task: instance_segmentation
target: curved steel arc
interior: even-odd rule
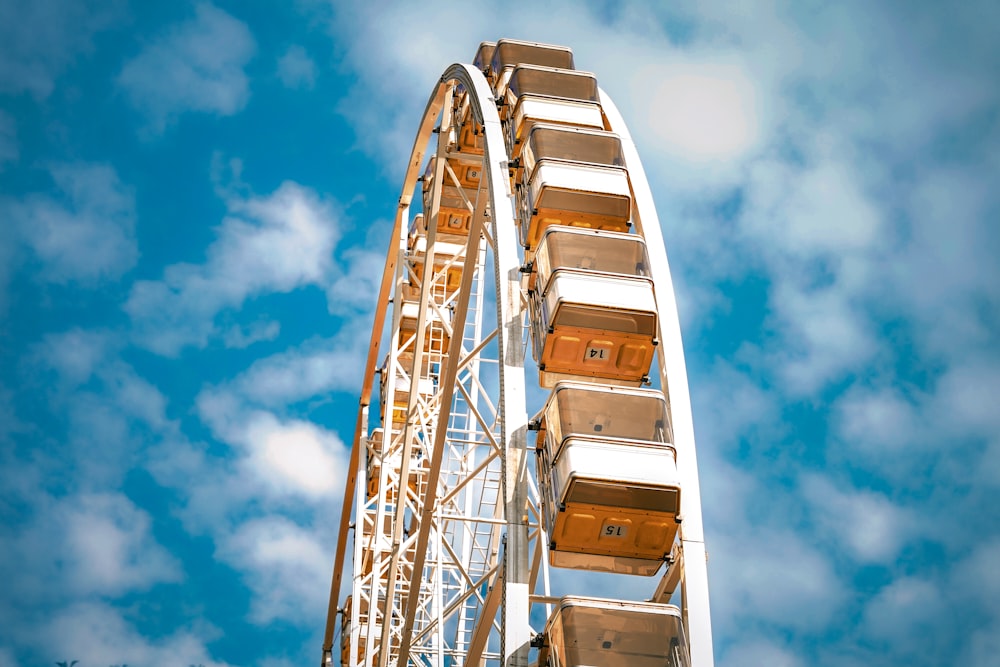
[[[457,82],[469,90],[473,116],[485,129],[485,166],[489,195],[489,212],[493,229],[487,230],[485,204],[475,212],[463,276],[471,276],[481,234],[485,232],[495,250],[501,393],[505,418],[501,418],[501,440],[507,449],[511,442],[522,451],[526,445],[525,433],[527,414],[524,402],[523,355],[519,344],[523,316],[520,303],[513,195],[510,191],[506,162],[507,157],[500,122],[490,89],[483,74],[470,65],[452,64],[441,76],[430,96],[417,132],[404,177],[375,311],[343,501],[324,635],[322,665],[332,664],[332,646],[338,611],[337,606],[342,580],[348,534],[363,441],[366,436],[364,414],[370,404],[381,339],[396,274],[397,246],[433,129],[450,86]],[[461,336],[452,336],[442,392],[436,440],[429,480],[436,480],[440,474],[443,445],[461,354]],[[422,572],[437,489],[437,483],[430,483],[423,506],[426,520],[421,520],[413,573]],[[409,640],[419,595],[412,595],[408,597],[400,665],[406,663]],[[455,322],[462,321],[467,313],[456,312]],[[526,590],[523,607],[527,606]],[[515,340],[507,340],[515,332]]]
[[[711,628],[708,584],[701,501],[691,403],[676,298],[659,220],[650,188],[637,150],[625,123],[617,108],[605,91],[600,90],[602,108],[611,130],[620,136],[634,197],[638,232],[647,240],[659,319],[659,369],[661,384],[669,398],[674,442],[677,453],[678,470],[682,483],[680,541],[683,559],[682,585],[684,611],[688,626],[692,665],[696,667],[711,667],[714,663]]]
[[[487,180],[489,209],[493,230],[496,269],[501,395],[503,399],[501,423],[501,451],[524,446],[526,442],[517,442],[515,438],[525,441],[524,430],[527,418],[524,396],[523,358],[520,346],[521,311],[518,273],[519,263],[516,246],[513,196],[509,187],[506,150],[499,118],[492,93],[483,74],[470,65],[454,64],[441,76],[441,83],[459,82],[468,91],[473,114],[485,129],[484,174]],[[447,363],[440,386],[442,393],[429,479],[436,480],[440,474],[450,408],[461,360],[461,336],[452,336]],[[413,567],[414,575],[423,571],[437,497],[437,484],[429,483],[423,503]],[[467,291],[486,218],[484,209],[475,211],[466,254],[462,290]],[[407,599],[398,665],[407,664],[419,596],[411,595]],[[455,315],[455,322],[463,322],[467,315],[467,301],[462,300]],[[515,331],[516,339],[509,340]]]
[[[370,404],[381,339],[394,282],[398,253],[396,249],[403,221],[407,217],[409,207],[434,123],[443,106],[444,90],[443,82],[439,82],[428,101],[414,144],[404,178],[403,188],[399,199],[376,304],[361,392],[345,487],[326,621],[321,665],[327,665],[332,655],[332,646],[338,610],[337,605],[342,579],[353,499],[355,493],[362,440],[366,436],[363,416],[365,410]]]

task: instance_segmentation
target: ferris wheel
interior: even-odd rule
[[[429,97],[408,163],[383,273],[363,381],[338,537],[323,651],[323,667],[464,666],[663,665],[673,667],[712,667],[713,659],[706,562],[693,425],[675,298],[656,211],[636,149],[616,107],[590,73],[577,70],[567,47],[503,39],[481,44],[472,63],[447,67]],[[640,600],[597,598],[572,590],[553,595],[551,568],[648,581],[648,593]]]

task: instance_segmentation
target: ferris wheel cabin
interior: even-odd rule
[[[576,596],[564,596],[545,625],[544,645],[537,664],[552,667],[590,667],[596,665],[604,667],[689,667],[686,642],[681,613],[677,606],[637,602],[628,602]]]
[[[529,260],[543,233],[551,225],[563,225],[622,232],[629,231],[631,214],[631,192],[619,137],[614,133],[544,124],[538,124],[531,129],[523,148],[517,172],[521,177],[518,185],[522,190],[521,208],[519,212],[521,240]]]
[[[538,420],[536,471],[540,486],[544,521],[549,540],[549,561],[553,566],[641,575],[654,575],[670,553],[678,528],[681,491],[674,448],[670,443],[667,407],[662,393],[657,390],[604,386],[591,383],[558,382]]]
[[[657,311],[645,245],[640,236],[553,226],[546,231],[538,247],[529,281],[535,283],[529,295],[533,355],[538,363],[541,386],[550,387],[559,379],[598,379],[608,383],[639,386],[647,376],[653,357],[657,332]]]

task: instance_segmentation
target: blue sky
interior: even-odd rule
[[[318,660],[344,472],[374,296],[403,168],[430,87],[450,62],[471,60],[478,42],[506,36],[568,45],[617,102],[640,149],[657,203],[678,292],[699,448],[717,659],[719,665],[995,665],[1000,646],[1000,409],[1000,230],[1000,59],[995,2],[950,5],[899,2],[513,3],[498,17],[495,3],[260,3],[0,1],[0,667],[79,659],[82,665],[293,665]],[[644,578],[633,585],[639,597],[654,585]]]

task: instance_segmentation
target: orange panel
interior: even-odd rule
[[[476,123],[471,119],[462,124],[459,134],[459,151],[480,155],[484,154],[484,132],[481,127],[476,128]]]
[[[639,383],[649,371],[654,348],[651,337],[602,330],[560,326],[556,326],[551,333],[546,334],[540,363],[546,373],[563,373],[569,375],[590,376]]]
[[[642,559],[659,559],[670,553],[677,531],[677,525],[673,514],[652,512],[643,510],[625,510],[615,507],[568,503],[564,511],[556,511],[550,535],[554,536],[555,550]]]
[[[393,426],[404,424],[406,420],[407,412],[407,404],[400,405],[397,403],[392,412],[392,416]]]
[[[553,333],[548,335],[548,339],[551,339],[551,343],[547,357],[543,354],[543,363],[550,364],[573,364],[580,358],[583,353],[582,348],[583,342],[579,336]]]
[[[643,522],[640,526],[636,541],[638,548],[643,549],[655,549],[664,544],[672,543],[671,530],[676,530],[676,521],[672,520],[657,521],[652,519]]]
[[[571,511],[560,513],[564,519],[561,523],[558,519],[553,533],[557,544],[562,545],[563,543],[572,544],[586,543],[593,540],[593,536],[597,531],[597,521],[595,516],[581,511]]]
[[[478,165],[466,165],[453,162],[453,169],[461,184],[466,191],[466,195],[473,201],[476,190],[478,190],[481,179],[482,171],[482,167]]]
[[[468,235],[471,227],[472,214],[466,209],[450,209],[440,208],[438,218],[437,227],[438,233]]]
[[[650,345],[642,344],[624,343],[619,348],[616,362],[617,368],[628,371],[645,373],[649,369],[651,362],[652,349]]]

